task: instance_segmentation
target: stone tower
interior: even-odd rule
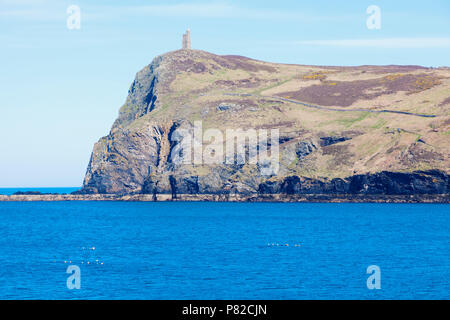
[[[190,31],[190,30],[191,29],[187,29],[186,33],[184,35],[183,33],[182,45],[182,49],[191,49]]]

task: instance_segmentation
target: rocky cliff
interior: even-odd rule
[[[435,194],[448,195],[450,190],[449,168],[450,130],[450,72],[448,68],[430,69],[417,66],[391,66],[325,67],[268,63],[238,56],[220,56],[198,50],[180,50],[156,57],[153,62],[138,73],[129,90],[128,96],[109,134],[95,144],[82,188],[79,193],[128,195],[133,194],[146,194],[150,195],[169,194],[172,198],[188,194],[233,194],[247,196],[271,194],[299,195],[303,194],[394,195]],[[194,132],[194,124],[201,122],[203,132],[211,128],[224,133],[229,129],[279,130],[279,170],[271,174],[263,173],[261,164],[250,161],[252,154],[252,145],[245,145],[245,163],[199,163],[176,161],[184,151],[178,132]],[[203,141],[205,145],[214,145],[213,141]],[[224,134],[225,144],[229,142],[229,137]]]

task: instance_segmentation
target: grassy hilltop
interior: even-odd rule
[[[110,133],[95,145],[82,190],[85,193],[179,193],[187,194],[210,193],[236,193],[251,194],[280,192],[295,193],[371,193],[396,192],[409,185],[408,193],[448,193],[450,141],[450,68],[426,68],[418,66],[368,66],[348,67],[293,65],[262,62],[239,56],[220,56],[198,50],[178,50],[155,58],[151,64],[138,72]],[[229,128],[280,128],[280,172],[272,177],[261,176],[256,165],[246,164],[242,166],[216,165],[173,165],[169,156],[176,144],[171,135],[175,127],[191,128],[195,120],[202,120],[203,129],[218,128],[224,132]]]

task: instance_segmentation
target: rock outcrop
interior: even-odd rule
[[[430,69],[410,66],[406,69],[393,66],[379,67],[320,67],[287,65],[268,63],[237,56],[219,56],[198,50],[179,50],[155,58],[151,64],[138,72],[110,133],[95,144],[80,194],[146,195],[156,201],[161,193],[177,199],[190,195],[237,195],[248,199],[260,195],[346,195],[449,195],[449,128],[450,120],[449,113],[450,71],[446,69]],[[225,133],[227,129],[279,130],[279,170],[273,174],[263,174],[263,164],[249,161],[259,147],[246,145],[244,163],[199,163],[178,161],[187,155],[179,136],[180,129],[192,134],[195,123],[201,121],[204,130],[213,128]],[[403,112],[411,110],[418,115],[395,113],[370,113],[379,109]],[[291,102],[299,99],[307,101],[303,106]],[[214,143],[203,137],[204,146]],[[341,97],[351,93],[351,100]]]

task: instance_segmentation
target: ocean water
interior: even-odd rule
[[[450,206],[443,204],[367,204],[171,202],[157,203],[117,202],[0,202],[0,299],[450,299]],[[369,290],[366,283],[369,276],[366,271],[369,265],[378,265],[381,271],[381,289]],[[79,265],[81,289],[67,289],[68,265]]]

